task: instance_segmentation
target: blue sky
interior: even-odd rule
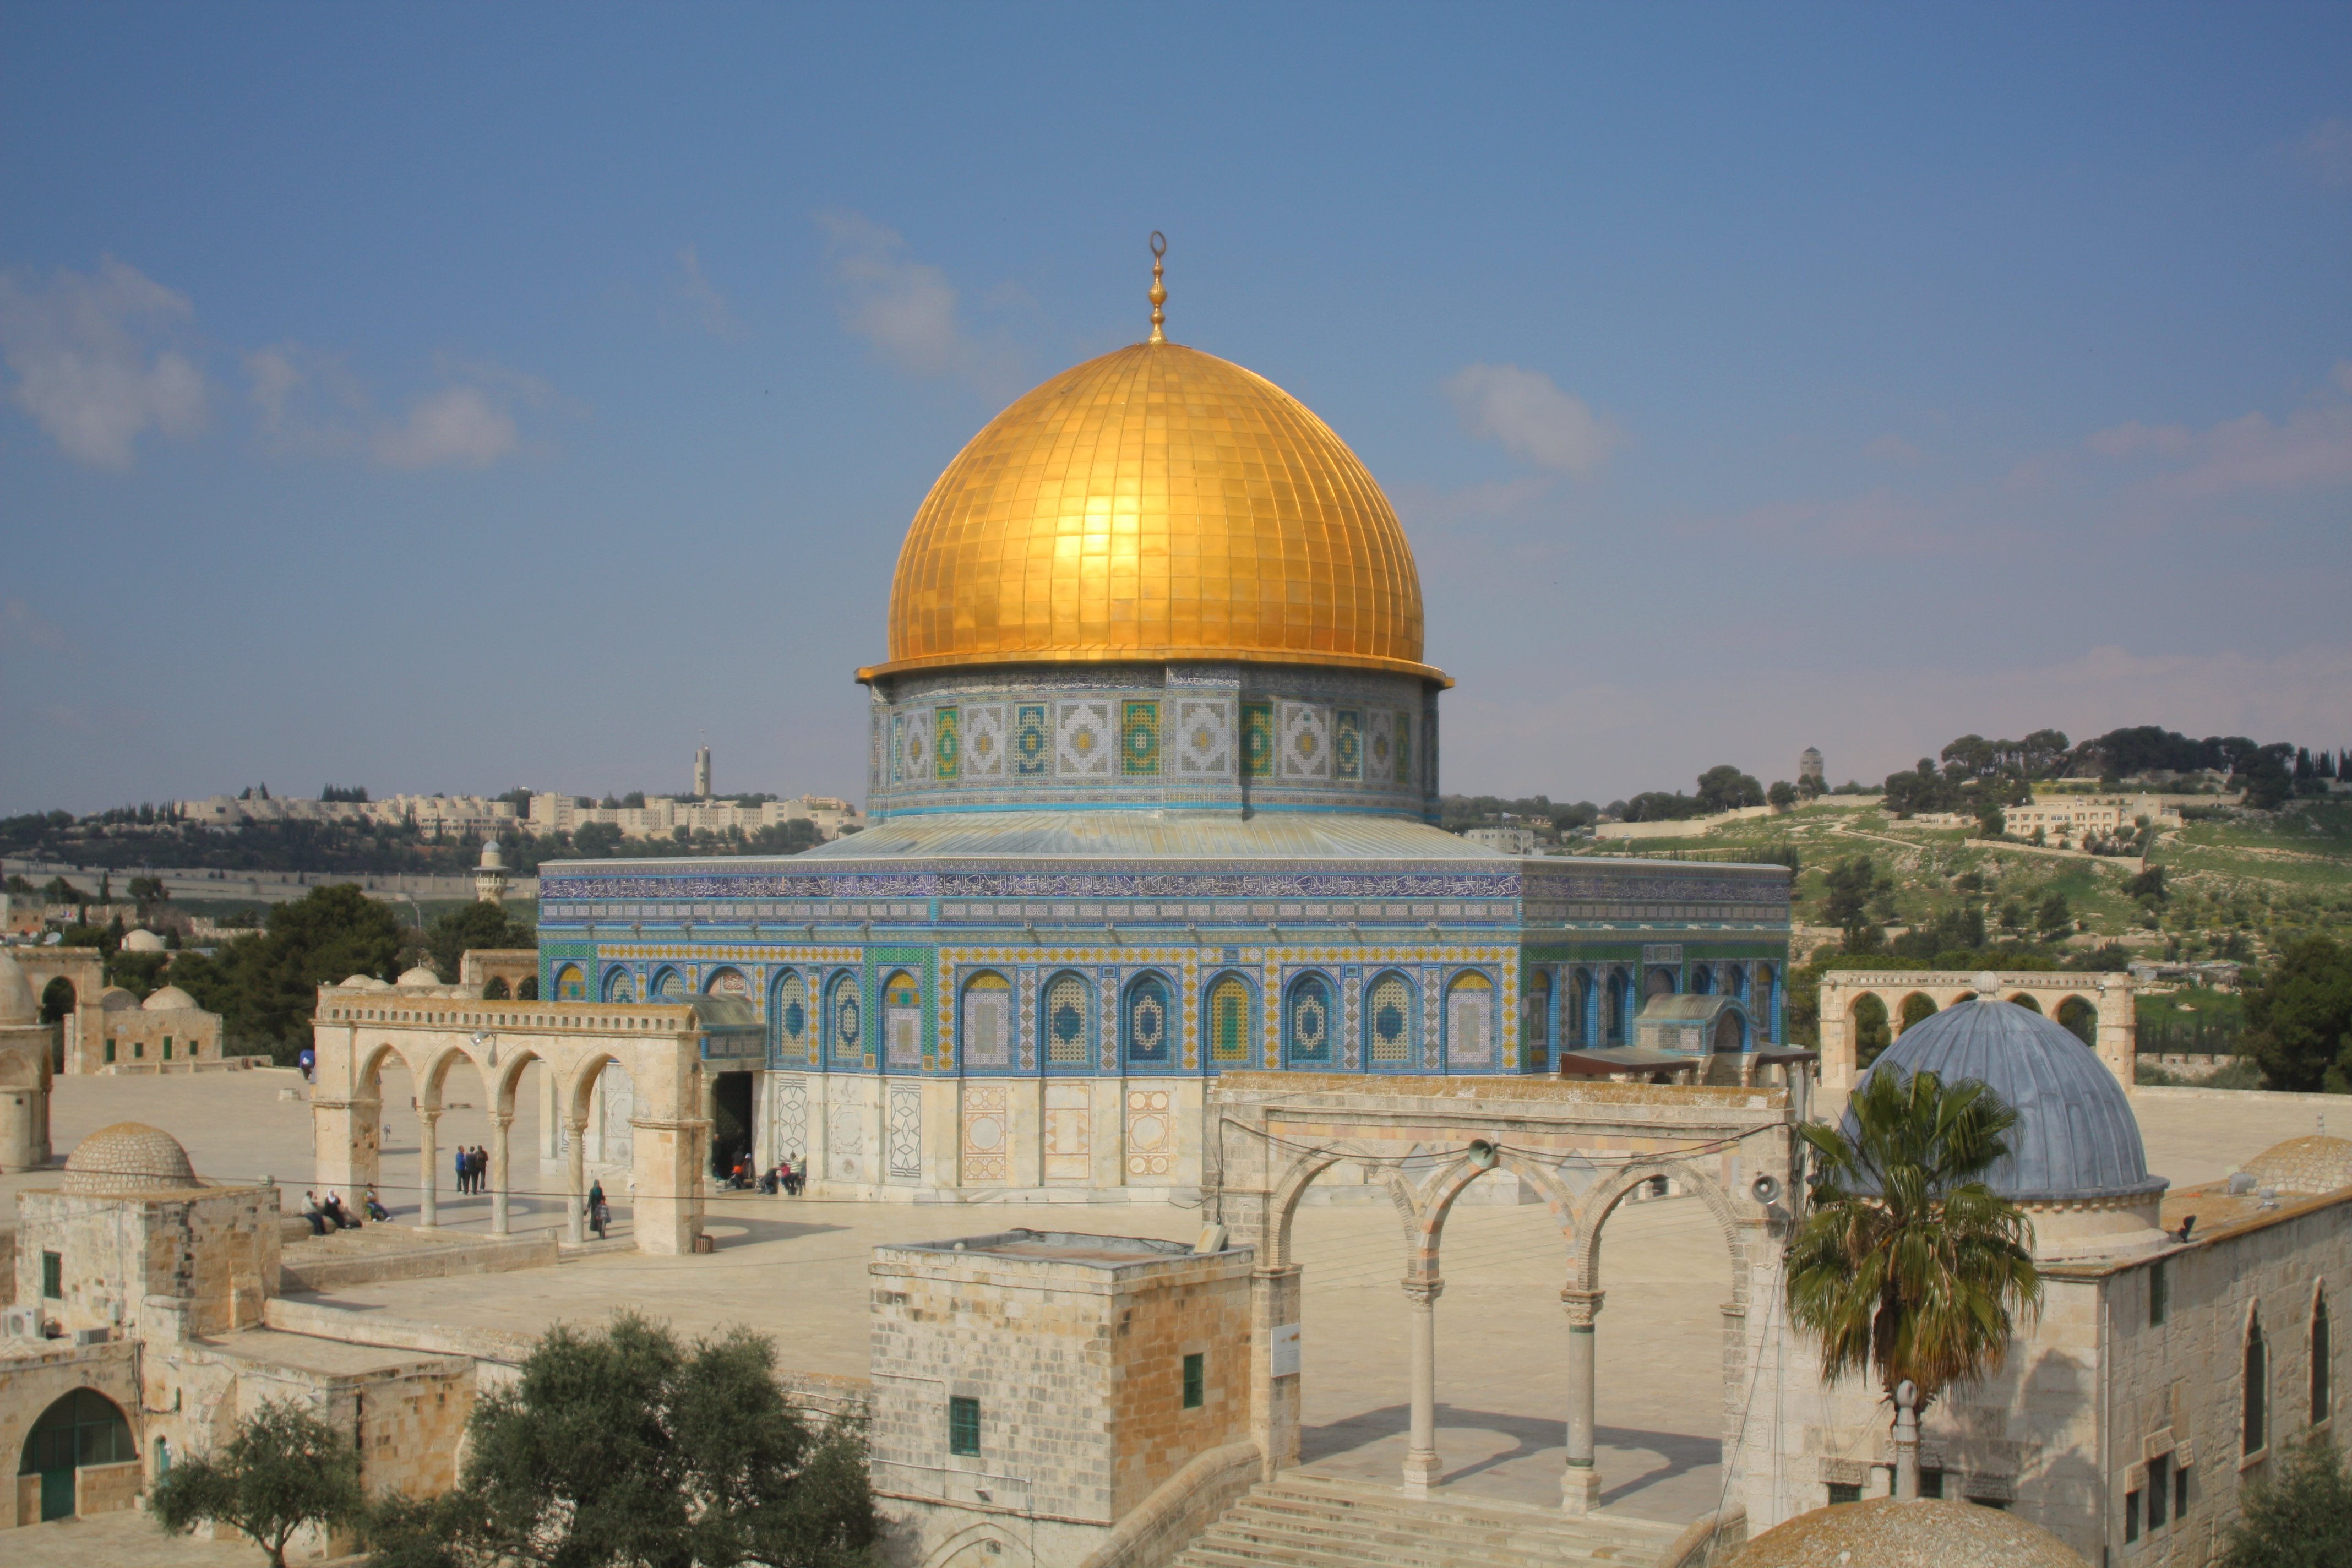
[[[1958,735],[2144,723],[2340,747],[2352,732],[2352,9],[2338,5],[1782,8],[17,6],[0,17],[0,811],[99,806],[231,790],[681,790],[706,734],[725,790],[860,792],[864,696],[849,671],[882,657],[888,574],[906,524],[939,468],[1005,400],[1066,365],[1143,335],[1150,229],[1169,233],[1170,335],[1265,373],[1324,416],[1389,489],[1415,542],[1446,700],[1445,787],[1609,800],[1731,761],[1770,782],[1818,743],[1836,777],[1874,778]]]

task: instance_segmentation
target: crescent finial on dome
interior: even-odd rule
[[[1153,283],[1148,296],[1152,305],[1151,331],[1147,341],[1154,344],[1164,344],[1167,341],[1164,331],[1164,303],[1168,296],[1163,281],[1164,263],[1167,243],[1164,234],[1155,230],[1150,237],[1150,247],[1155,258],[1153,267]]]

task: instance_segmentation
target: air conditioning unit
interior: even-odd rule
[[[37,1309],[12,1309],[0,1315],[0,1327],[9,1338],[37,1339],[42,1337],[42,1324]]]
[[[77,1330],[72,1336],[74,1343],[79,1347],[107,1343],[110,1337],[110,1328],[101,1326]]]

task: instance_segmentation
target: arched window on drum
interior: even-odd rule
[[[1148,974],[1136,981],[1128,990],[1123,1022],[1126,1062],[1132,1068],[1161,1070],[1171,1065],[1173,1021],[1170,987],[1161,977]]]
[[[714,971],[707,977],[703,989],[707,995],[738,998],[748,1000],[751,995],[750,983],[740,970],[728,965]]]
[[[604,980],[603,1000],[608,1004],[625,1005],[635,1004],[637,994],[635,976],[627,968],[616,966],[607,973]],[[559,978],[559,996],[561,996],[561,986]]]
[[[1528,975],[1523,1006],[1526,1021],[1523,1036],[1528,1049],[1528,1066],[1540,1068],[1548,1064],[1551,1033],[1552,978],[1549,969],[1538,968]]]
[[[771,1008],[772,1029],[777,1043],[778,1060],[788,1063],[815,1065],[817,1061],[816,1043],[811,1023],[806,980],[796,971],[787,971],[775,984]]]
[[[1073,972],[1063,972],[1047,982],[1044,1012],[1046,1038],[1046,1059],[1049,1066],[1073,1067],[1090,1064],[1094,1059],[1094,1013],[1092,986],[1085,977]]]
[[[1367,988],[1364,1018],[1366,1060],[1373,1069],[1407,1070],[1417,1064],[1416,1028],[1419,992],[1403,974],[1391,971],[1377,976]]]
[[[974,975],[964,984],[961,1003],[961,1046],[963,1065],[973,1069],[1000,1069],[1013,1067],[1013,1015],[1012,988],[1005,976],[990,970]]]
[[[1491,1068],[1495,1061],[1494,1024],[1495,988],[1490,978],[1482,972],[1469,971],[1457,975],[1448,988],[1445,1017],[1447,1066],[1451,1068]]]
[[[857,976],[850,971],[836,974],[828,984],[824,1018],[830,1060],[836,1066],[855,1068],[865,1065],[864,1024]]]
[[[922,1022],[919,984],[908,971],[893,972],[883,985],[885,1042],[887,1065],[893,1068],[919,1068],[922,1065]]]
[[[1206,1004],[1209,1058],[1212,1068],[1240,1068],[1253,1065],[1253,994],[1248,984],[1236,974],[1225,974],[1211,984]]]
[[[1288,1065],[1303,1068],[1328,1068],[1335,1059],[1333,1042],[1336,1025],[1331,986],[1324,976],[1310,974],[1297,979],[1290,989],[1285,1018],[1286,1060]]]
[[[682,975],[674,968],[665,967],[656,973],[649,987],[649,1000],[656,1002],[681,1002],[687,1000],[687,988]]]
[[[557,1000],[578,1001],[586,999],[586,976],[578,965],[565,964],[557,971],[554,983]]]

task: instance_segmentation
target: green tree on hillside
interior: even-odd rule
[[[2257,1060],[2271,1089],[2289,1091],[2352,1093],[2352,949],[2326,936],[2313,936],[2295,943],[2270,971],[2263,983],[2246,996],[2243,1008],[2248,1026],[2244,1048]]]
[[[425,931],[425,943],[432,966],[446,983],[453,983],[458,976],[463,953],[469,950],[536,948],[536,927],[509,916],[501,906],[478,900],[436,917]]]
[[[307,1042],[318,986],[358,974],[394,979],[402,942],[401,924],[387,906],[369,899],[353,884],[335,884],[272,908],[261,933],[232,939],[212,956],[185,952],[173,964],[172,978],[205,1007],[221,1014],[229,1037],[266,1043],[278,1060],[289,1063]]]

